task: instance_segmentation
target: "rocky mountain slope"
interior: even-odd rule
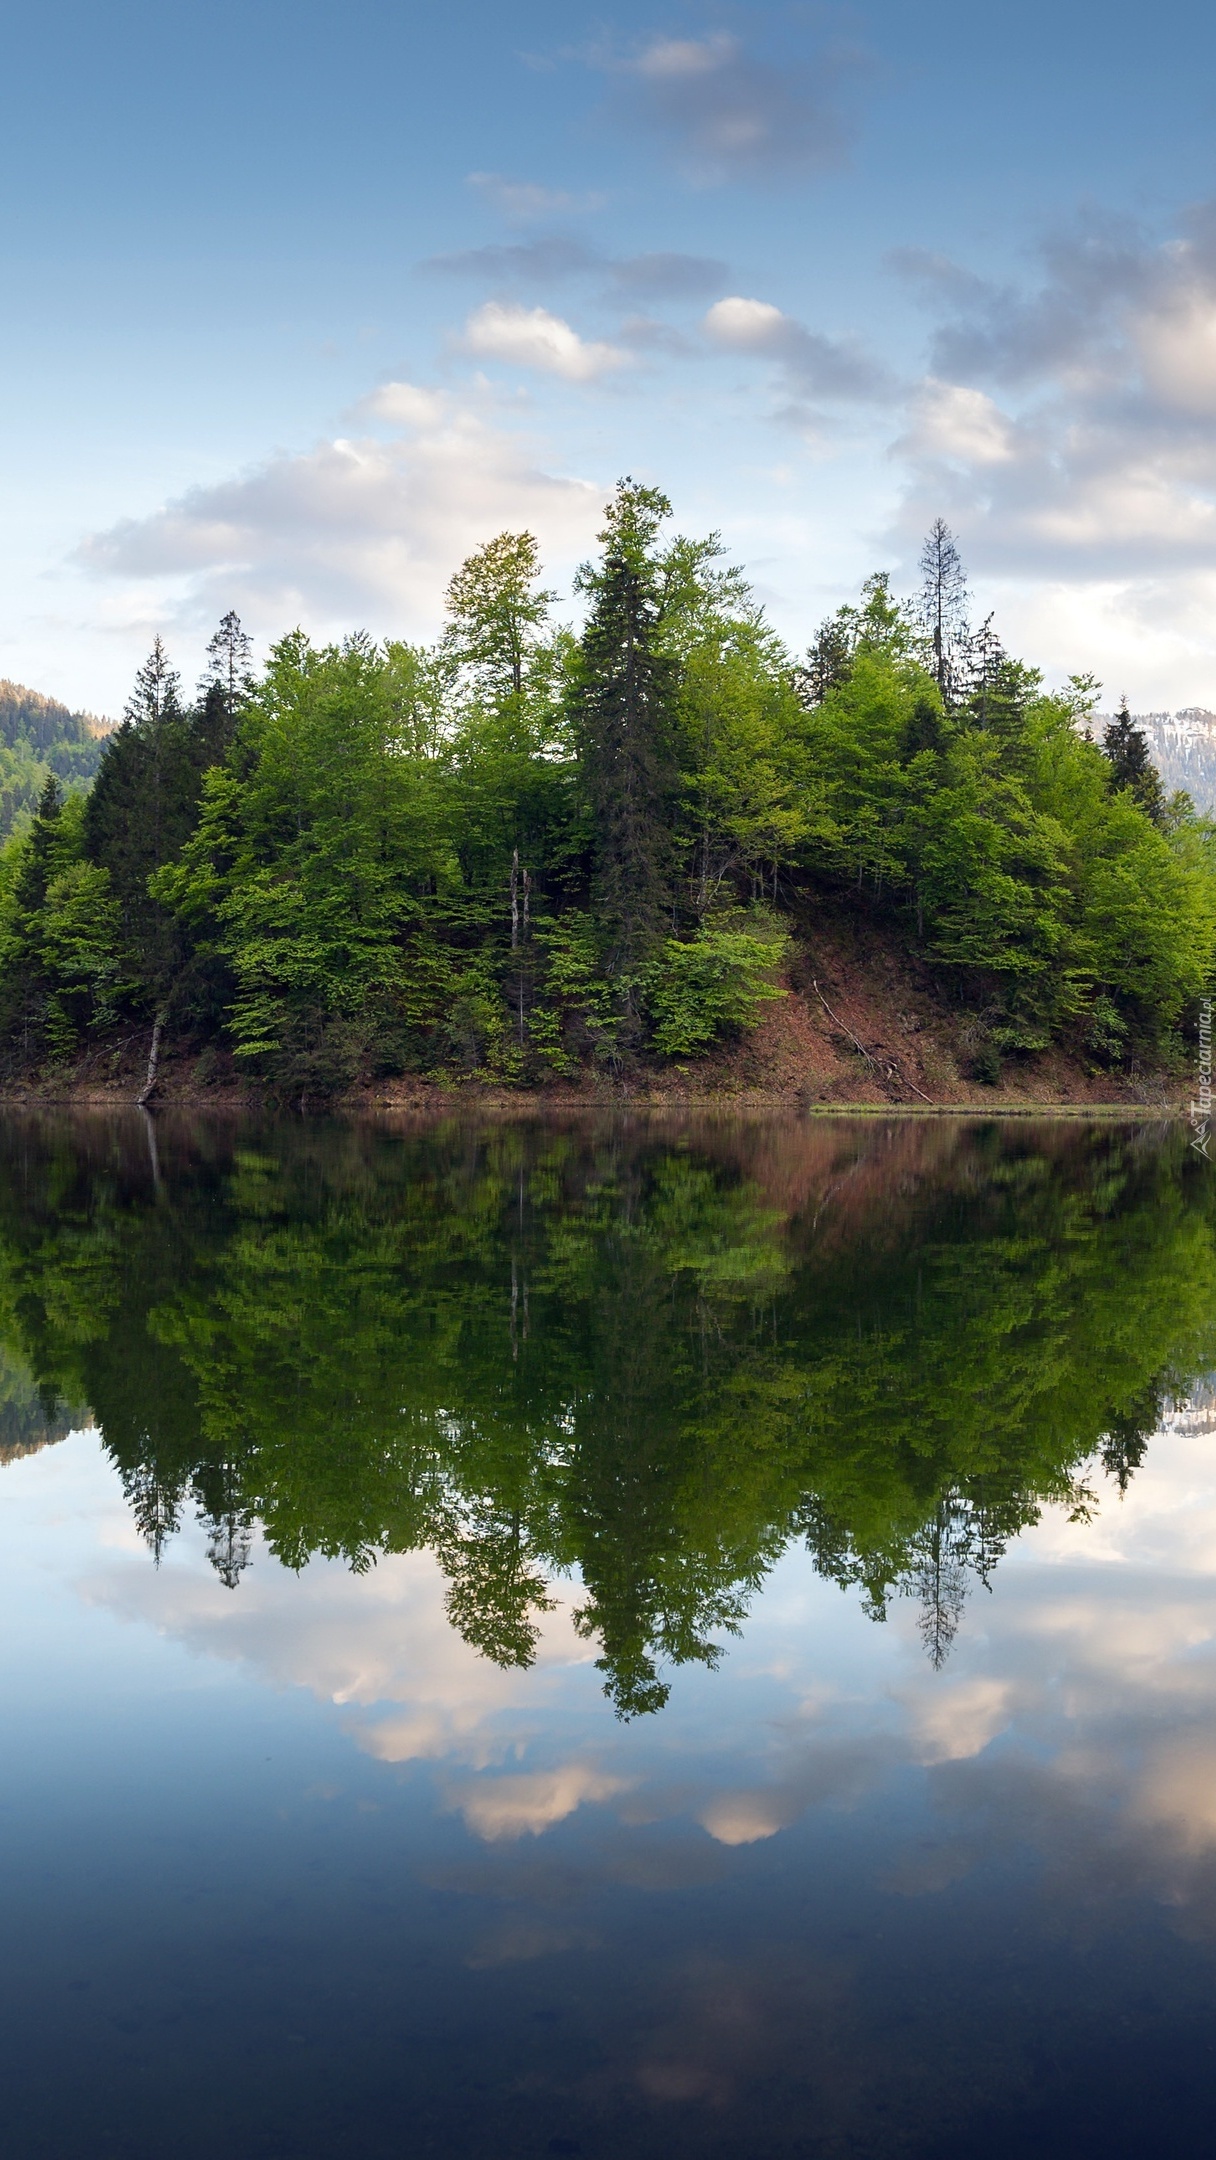
[[[1165,791],[1185,790],[1202,813],[1216,816],[1216,712],[1200,707],[1189,707],[1173,712],[1160,711],[1133,714],[1134,723],[1144,732]],[[1108,714],[1095,715],[1091,728],[1097,741],[1113,716]]]

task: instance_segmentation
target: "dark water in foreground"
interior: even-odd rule
[[[131,1121],[0,1125],[0,2145],[17,2160],[314,2160],[577,2154],[592,2160],[1199,2155],[1212,2149],[1216,2076],[1216,1183],[1173,1130],[873,1122],[460,1125],[425,1131],[179,1125]]]

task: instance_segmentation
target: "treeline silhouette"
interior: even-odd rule
[[[279,1562],[296,1569],[319,1553],[365,1570],[379,1554],[431,1548],[447,1576],[450,1619],[472,1645],[506,1666],[530,1662],[555,1578],[573,1575],[609,1694],[623,1715],[661,1707],[671,1666],[712,1662],[779,1554],[802,1539],[825,1577],[855,1589],[878,1618],[897,1595],[915,1595],[933,1662],[946,1656],[969,1583],[989,1578],[1007,1542],[1050,1501],[1086,1511],[1105,1475],[1126,1486],[1167,1403],[1216,1366],[1216,1227],[1211,1179],[1173,1129],[958,1129],[902,1125],[652,1129],[608,1122],[389,1132],[324,1124],[224,1129],[130,1123],[6,1122],[0,1134],[0,1333],[54,1422],[64,1404],[89,1404],[153,1555],[195,1514],[221,1577],[237,1591],[258,1528]]]

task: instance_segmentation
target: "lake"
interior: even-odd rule
[[[581,1115],[481,1122],[458,1107],[431,1125],[11,1116],[0,1126],[1,2069],[5,2154],[60,2160],[310,2160],[581,2154],[588,2160],[953,2160],[1206,2153],[1216,2095],[1216,1181],[1176,1125]]]

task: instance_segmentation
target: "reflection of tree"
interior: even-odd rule
[[[524,1524],[518,1511],[503,1519],[484,1507],[465,1510],[459,1518],[449,1517],[438,1529],[434,1544],[448,1580],[447,1615],[466,1641],[502,1667],[527,1667],[533,1662],[540,1631],[540,1615],[553,1609],[555,1601],[548,1595],[546,1579],[526,1545]]]
[[[252,1525],[249,1519],[234,1512],[209,1525],[207,1556],[225,1587],[235,1589],[244,1570],[251,1562]]]
[[[857,1589],[878,1618],[896,1593],[917,1595],[931,1662],[946,1658],[969,1581],[987,1582],[1006,1544],[1049,1500],[1084,1507],[1081,1471],[1095,1455],[1124,1489],[1161,1411],[1216,1355],[1212,1198],[1174,1137],[1097,1132],[897,1136],[870,1128],[766,1142],[754,1175],[735,1127],[671,1139],[625,1126],[434,1131],[402,1138],[355,1127],[193,1138],[164,1127],[155,1193],[139,1135],[0,1134],[0,1332],[45,1398],[91,1402],[143,1533],[157,1557],[192,1504],[223,1582],[238,1586],[256,1527],[288,1566],[324,1553],[363,1569],[381,1552],[432,1546],[448,1576],[448,1613],[467,1640],[502,1665],[530,1663],[555,1573],[582,1580],[581,1627],[596,1642],[608,1692],[623,1715],[658,1708],[668,1695],[664,1666],[713,1661],[775,1557],[802,1535],[824,1575]]]
[[[1100,1457],[1104,1469],[1115,1481],[1121,1495],[1126,1493],[1132,1474],[1142,1465],[1149,1441],[1160,1426],[1168,1392],[1160,1380],[1151,1383],[1134,1399],[1112,1414],[1109,1427],[1101,1442]]]
[[[945,1494],[911,1547],[910,1566],[903,1587],[921,1600],[920,1631],[932,1668],[942,1669],[959,1626],[969,1580],[973,1575],[986,1585],[993,1561],[990,1536],[982,1512],[975,1510],[960,1494]]]
[[[199,1518],[207,1532],[207,1556],[224,1586],[234,1590],[251,1560],[254,1519],[241,1499],[241,1465],[231,1460],[202,1464],[195,1475],[194,1488],[199,1504]]]

